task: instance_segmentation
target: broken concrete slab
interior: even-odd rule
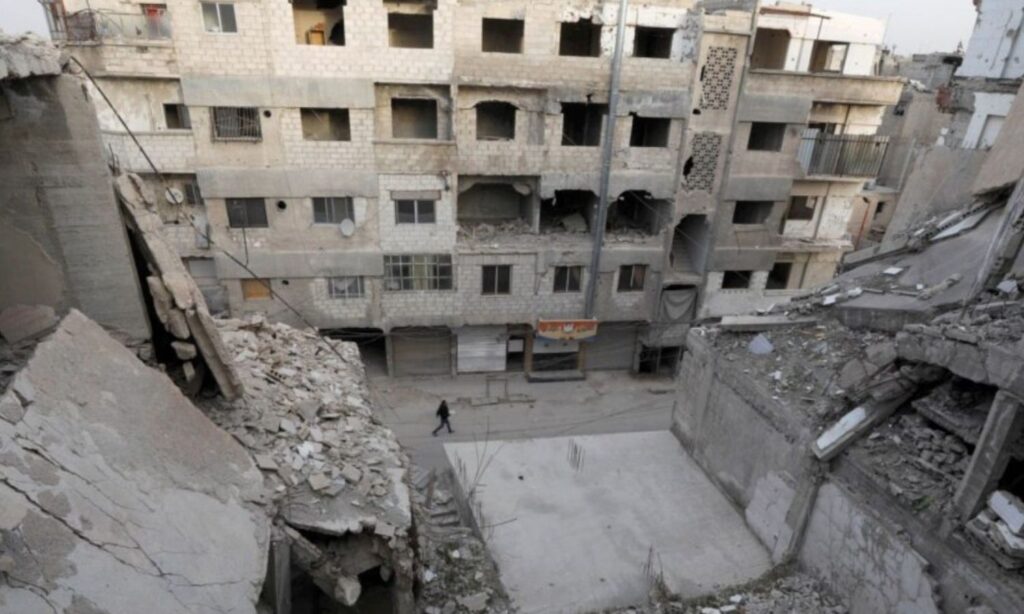
[[[0,335],[9,343],[13,344],[38,337],[46,333],[54,327],[59,320],[53,308],[47,305],[13,305],[0,312]]]
[[[188,361],[194,359],[197,355],[197,350],[194,344],[182,341],[171,341],[171,346],[178,358],[183,361]]]
[[[245,450],[190,403],[167,376],[144,365],[135,355],[80,312],[72,310],[50,337],[42,341],[20,374],[35,390],[29,403],[9,389],[1,399],[23,405],[24,417],[14,422],[0,420],[2,528],[4,551],[15,563],[0,582],[0,600],[5,611],[87,611],[135,614],[143,603],[148,613],[203,611],[254,612],[266,569],[269,520],[259,503],[262,497],[262,476]]]
[[[812,326],[818,323],[818,318],[791,318],[787,316],[723,316],[720,325],[721,330],[739,332],[756,332],[781,328],[803,327]]]
[[[880,403],[874,403],[858,406],[845,415],[837,422],[822,433],[814,442],[811,447],[816,457],[823,461],[828,461],[837,456],[851,444],[886,420],[901,406],[910,399],[912,395],[908,392],[894,399]]]
[[[1002,490],[996,490],[990,497],[988,502],[989,506],[1014,534],[1019,536],[1024,535],[1024,502],[1013,494]]]
[[[233,359],[224,346],[201,292],[172,245],[167,242],[162,231],[163,223],[156,211],[153,196],[139,177],[133,173],[117,177],[115,187],[126,222],[139,238],[139,248],[154,274],[147,279],[158,317],[172,335],[182,341],[193,341],[208,370],[213,376],[222,394],[229,399],[237,398],[243,392],[238,375],[234,370]]]

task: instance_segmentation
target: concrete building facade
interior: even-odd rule
[[[607,220],[597,271],[592,268],[612,70],[619,19],[617,2],[503,0],[499,2],[356,0],[137,3],[123,0],[47,2],[53,31],[82,62],[114,105],[98,112],[113,165],[148,176],[167,203],[163,214],[190,269],[212,304],[237,314],[264,313],[296,324],[299,319],[353,340],[384,340],[391,373],[420,374],[523,369],[527,372],[673,368],[689,322],[779,301],[830,278],[846,248],[850,200],[884,157],[885,141],[872,136],[886,106],[899,100],[899,82],[873,76],[883,28],[879,22],[792,6],[764,7],[756,17],[746,2],[707,3],[677,0],[629,6],[625,21],[621,82],[610,144]],[[597,335],[537,331],[590,320],[597,319]],[[593,314],[586,313],[588,284],[595,281]],[[144,158],[128,131],[145,147]]]

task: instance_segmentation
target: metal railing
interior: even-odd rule
[[[870,135],[841,135],[823,134],[816,130],[807,130],[804,134],[798,155],[798,160],[808,176],[833,176],[873,178],[877,176],[881,169],[889,143],[889,137]]]
[[[163,12],[153,12],[148,14],[136,13],[118,13],[85,10],[61,16],[62,24],[51,24],[51,32],[54,38],[65,40],[69,42],[117,41],[167,40],[171,38],[171,23],[168,15]]]

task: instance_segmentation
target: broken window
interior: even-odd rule
[[[504,53],[521,54],[524,34],[524,20],[485,18],[482,21],[482,51],[492,53]]]
[[[633,57],[654,58],[670,58],[673,39],[675,30],[670,28],[663,28],[638,26],[635,30]]]
[[[336,277],[328,278],[328,291],[330,299],[338,299],[342,300],[360,298],[365,297],[364,279],[360,276],[352,276],[350,277]]]
[[[292,8],[297,44],[316,45],[330,45],[341,46],[345,45],[345,27],[344,14],[345,0],[292,0]]]
[[[435,207],[435,201],[429,200],[395,200],[396,212],[396,224],[432,224],[436,222]]]
[[[242,295],[244,300],[268,300],[272,298],[272,294],[269,279],[257,278],[245,279],[241,280],[241,287]]]
[[[815,41],[813,48],[810,68],[811,72],[842,73],[844,68],[849,48],[849,44],[829,41]]]
[[[783,290],[788,289],[794,262],[776,262],[774,266],[769,273],[766,286],[766,290]]]
[[[604,118],[607,113],[607,105],[590,103],[562,103],[563,128],[562,141],[562,146],[598,146],[600,143]]]
[[[476,132],[477,140],[492,140],[509,141],[515,139],[516,119],[516,107],[510,103],[502,102],[482,102],[476,105]]]
[[[756,225],[763,224],[771,214],[774,203],[769,201],[737,201],[735,204],[732,222],[739,225]]]
[[[511,293],[511,277],[512,265],[484,265],[482,268],[482,295],[507,295]]]
[[[350,126],[350,117],[348,109],[329,109],[303,108],[300,111],[303,136],[304,140],[325,141],[351,141]]]
[[[460,190],[457,204],[458,220],[460,224],[483,224],[502,225],[503,229],[511,231],[513,227],[509,222],[515,220],[521,222],[514,226],[523,232],[529,230],[528,221],[532,219],[532,201],[529,188],[523,184],[505,183],[477,183],[475,179],[467,178],[460,179],[460,183],[469,189]]]
[[[393,98],[391,102],[392,120],[392,138],[423,139],[438,139],[438,102],[433,99],[407,98]]]
[[[671,215],[672,205],[671,201],[652,198],[649,193],[642,191],[626,191],[621,194],[619,198],[609,204],[606,229],[610,233],[619,233],[632,231],[646,235],[653,235],[658,233]]]
[[[184,184],[184,192],[187,203],[191,205],[198,205],[203,204],[203,200],[198,183],[194,181],[189,181]]]
[[[751,284],[753,271],[725,271],[723,275],[722,289],[749,289]]]
[[[268,221],[264,198],[227,198],[226,204],[229,226],[233,228],[268,228]]]
[[[258,109],[251,107],[211,107],[213,135],[214,140],[243,140],[252,141],[261,139],[261,126]]]
[[[340,224],[347,219],[355,223],[354,209],[353,202],[351,197],[314,197],[312,200],[313,204],[314,220],[314,224]]]
[[[791,196],[789,207],[784,221],[794,220],[801,221],[808,221],[813,219],[817,205],[818,197],[802,196]]]
[[[554,198],[543,201],[541,205],[540,225],[543,231],[552,232],[559,232],[566,231],[574,233],[586,233],[589,229],[589,221],[592,217],[595,203],[597,199],[595,193],[584,190],[557,190]]]
[[[776,152],[781,151],[786,133],[787,124],[783,123],[754,122],[751,126],[747,149],[751,151],[761,151]]]
[[[230,3],[214,3],[202,2],[201,5],[205,31],[213,33],[237,33],[237,25],[235,15],[234,5]]]
[[[163,105],[166,128],[170,130],[186,130],[191,129],[191,124],[188,109],[186,105],[178,103],[166,103]]]
[[[385,281],[384,289],[388,291],[428,291],[453,290],[453,268],[451,255],[442,254],[440,255],[384,255]]]
[[[791,37],[789,30],[762,28],[758,28],[756,35],[753,53],[751,61],[751,68],[758,69],[781,70],[785,69]]]
[[[600,57],[601,26],[590,19],[585,19],[575,22],[561,24],[559,55],[565,56]]]
[[[630,142],[631,147],[663,148],[668,146],[671,120],[667,118],[659,118],[643,117],[634,115],[633,118]]]
[[[388,13],[389,46],[393,48],[405,48],[428,49],[433,48],[433,14]]]
[[[581,286],[583,266],[560,266],[555,268],[553,293],[575,293],[580,292]]]
[[[644,290],[647,265],[625,265],[620,267],[619,271],[618,292],[639,292]]]

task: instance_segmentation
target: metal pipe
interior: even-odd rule
[[[620,94],[619,90],[623,52],[625,37],[628,0],[620,0],[615,47],[611,69],[608,109],[605,124],[605,132],[603,136],[599,196],[593,223],[593,249],[588,281],[585,308],[585,317],[589,319],[595,317],[596,297],[599,279],[599,270],[603,245],[607,215],[611,167],[614,151],[616,116]]]

